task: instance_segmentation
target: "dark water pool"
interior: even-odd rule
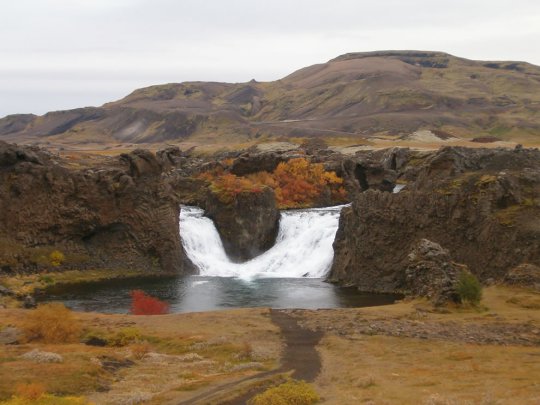
[[[177,278],[147,279],[111,281],[58,288],[47,296],[47,301],[61,301],[74,310],[110,313],[129,313],[131,300],[130,291],[140,289],[151,295],[166,301],[170,304],[170,312],[195,312],[247,307],[300,308],[310,309],[323,308],[356,307],[373,306],[393,303],[398,297],[394,295],[361,293],[351,288],[340,288],[316,278],[263,278],[247,281],[235,278],[195,276],[187,276]]]

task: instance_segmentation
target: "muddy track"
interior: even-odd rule
[[[282,361],[281,372],[294,370],[292,377],[296,379],[304,380],[308,382],[314,381],[321,369],[321,362],[319,354],[316,350],[316,346],[324,334],[322,331],[313,331],[309,329],[302,328],[298,323],[297,318],[293,317],[285,310],[271,310],[271,319],[273,323],[280,327],[282,335],[285,340],[285,346]]]
[[[288,310],[281,310],[271,309],[270,314],[272,322],[280,328],[284,343],[284,349],[281,360],[281,366],[277,369],[251,376],[213,388],[187,400],[177,403],[179,405],[216,403],[220,395],[224,396],[234,390],[238,385],[251,381],[262,381],[278,374],[292,372],[291,377],[309,382],[313,382],[321,370],[321,360],[316,347],[325,332],[308,330],[300,326],[297,319],[291,315]],[[224,405],[243,405],[262,390],[258,388],[244,394],[237,398],[218,403]]]

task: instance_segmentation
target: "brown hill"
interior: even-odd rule
[[[490,62],[469,60],[438,52],[402,51],[381,51],[379,52],[346,54],[325,63],[303,68],[278,81],[262,83],[254,81],[236,84],[203,82],[158,85],[139,89],[122,99],[97,108],[93,107],[47,113],[43,116],[13,115],[0,119],[0,138],[9,141],[66,143],[70,144],[175,143],[187,140],[204,143],[221,142],[244,142],[273,137],[299,137],[310,136],[368,138],[381,136],[396,140],[409,139],[425,140],[431,138],[444,140],[453,137],[510,140],[540,144],[540,67],[522,62]]]

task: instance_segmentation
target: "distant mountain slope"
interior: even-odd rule
[[[47,113],[43,116],[13,115],[0,119],[0,138],[20,142],[42,140],[75,143],[102,143],[119,142],[142,143],[173,142],[188,139],[217,139],[224,136],[243,141],[266,135],[282,136],[407,136],[419,130],[428,130],[443,137],[454,135],[463,137],[496,136],[504,140],[540,139],[540,67],[522,62],[490,62],[469,60],[438,52],[404,51],[381,51],[377,52],[345,54],[325,63],[303,68],[278,81],[261,83],[255,81],[237,84],[197,82],[160,85],[139,89],[122,99],[97,108],[93,107]]]

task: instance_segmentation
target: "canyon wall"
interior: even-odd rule
[[[68,268],[95,268],[140,269],[156,272],[181,273],[184,267],[178,229],[179,204],[163,171],[163,163],[153,154],[144,150],[138,150],[113,158],[104,158],[97,167],[82,167],[80,162],[69,162],[38,148],[12,145],[0,141],[0,245],[0,263],[3,272],[36,271],[53,267]],[[51,255],[53,251],[59,252],[65,257],[55,263]]]
[[[342,211],[339,227],[334,244],[335,256],[329,279],[337,283],[357,286],[360,290],[387,292],[398,291],[405,286],[405,270],[409,264],[409,253],[420,240],[425,239],[435,242],[449,250],[452,260],[466,265],[482,280],[501,280],[513,268],[524,263],[540,266],[540,153],[537,149],[495,150],[474,150],[463,148],[444,148],[437,152],[410,155],[400,174],[401,181],[409,181],[404,190],[397,194],[371,190],[356,195],[351,206]]]

